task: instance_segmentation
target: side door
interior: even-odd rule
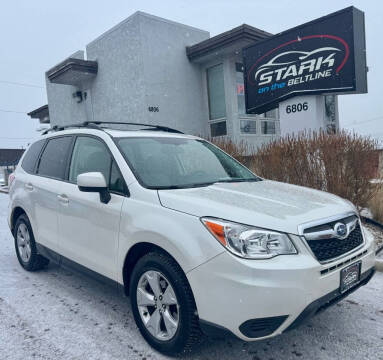
[[[127,192],[126,185],[119,169],[110,151],[102,139],[93,136],[79,135],[75,141],[67,176],[68,181],[60,188],[59,231],[60,235],[59,248],[62,255],[73,261],[109,278],[116,280],[117,276],[116,266],[121,209]],[[77,175],[88,172],[101,172],[104,176],[112,197],[108,204],[101,203],[99,193],[81,192],[77,185]]]
[[[30,195],[33,208],[33,221],[36,231],[36,241],[50,249],[57,252],[59,240],[58,229],[58,217],[59,201],[58,196],[65,177],[70,149],[73,138],[72,136],[61,136],[48,139],[36,165],[35,175],[31,176],[25,184],[25,189]]]

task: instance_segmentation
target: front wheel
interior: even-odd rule
[[[130,293],[133,313],[138,327],[142,335],[152,347],[163,353],[175,355],[190,349],[200,336],[198,321],[194,299],[186,277],[179,265],[171,258],[165,254],[158,252],[151,252],[142,257],[137,263],[133,271],[130,284]]]

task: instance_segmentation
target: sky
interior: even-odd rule
[[[302,1],[268,0],[195,0],[191,1],[179,0],[149,0],[143,1],[129,0],[68,0],[64,2],[56,0],[19,0],[9,1],[1,0],[0,8],[0,148],[17,148],[24,147],[40,134],[36,131],[39,122],[28,117],[26,113],[47,103],[44,74],[49,69],[76,51],[85,49],[85,45],[136,11],[142,11],[209,31],[213,36],[245,23],[272,33],[277,33],[319,17],[352,5],[365,12],[368,73],[368,94],[339,96],[339,110],[340,126],[367,136],[372,136],[383,141],[383,98],[382,94],[383,70],[382,22],[383,14],[383,2],[379,0],[349,1],[341,0]]]

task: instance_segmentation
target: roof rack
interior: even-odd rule
[[[83,123],[85,125],[90,125],[94,124],[95,125],[108,124],[123,125],[142,126],[152,128],[150,129],[140,129],[143,130],[150,130],[154,129],[158,131],[161,131],[175,133],[183,134],[184,133],[180,131],[172,128],[160,125],[148,124],[141,123],[127,122],[112,122],[92,121],[88,121]]]
[[[89,128],[98,129],[102,130],[102,128],[98,126],[87,122],[82,122],[84,123],[76,124],[72,124],[61,126],[56,125],[42,132],[42,135],[45,135],[49,133],[49,132],[53,132],[60,131],[71,128]]]
[[[183,132],[169,127],[158,125],[146,124],[142,123],[124,122],[113,122],[91,121],[87,121],[79,124],[72,124],[61,126],[56,125],[42,132],[42,135],[45,135],[51,132],[61,131],[70,128],[89,128],[102,130],[108,127],[106,126],[98,126],[104,124],[125,125],[136,126],[140,126],[149,127],[146,129],[139,129],[142,130],[149,130],[162,131],[166,132],[183,134]]]

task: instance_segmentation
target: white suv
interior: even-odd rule
[[[48,264],[49,259],[66,266],[71,265],[113,282],[130,295],[134,317],[143,337],[157,350],[170,354],[179,353],[192,345],[202,332],[214,335],[233,334],[246,341],[262,339],[283,333],[367,283],[373,275],[375,257],[373,239],[363,228],[354,206],[341,198],[324,192],[259,178],[238,162],[207,141],[166,128],[153,126],[133,131],[114,130],[102,127],[100,123],[86,123],[80,128],[56,129],[32,144],[26,152],[11,179],[10,191],[9,224],[15,239],[16,254],[21,265],[28,271],[37,270]]]

